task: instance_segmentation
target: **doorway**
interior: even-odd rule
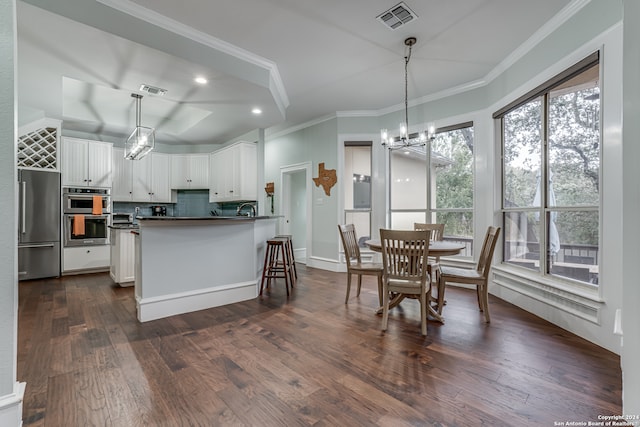
[[[310,257],[312,221],[311,196],[312,192],[311,181],[311,161],[299,164],[280,167],[282,192],[280,209],[281,215],[279,230],[281,234],[288,234],[292,236],[295,261],[305,264],[309,255]]]

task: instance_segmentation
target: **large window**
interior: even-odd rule
[[[600,104],[599,73],[599,55],[594,54],[538,89],[530,96],[494,115],[501,119],[503,140],[502,147],[503,163],[502,167],[504,234],[504,262],[540,273],[592,284],[598,284],[599,248]]]
[[[414,223],[445,223],[445,239],[465,243],[466,249],[459,256],[473,256],[473,126],[471,122],[438,130],[435,139],[425,147],[414,147],[394,149],[390,153],[390,227],[396,229],[412,229]]]
[[[350,224],[354,224],[356,234],[359,238],[359,245],[365,248],[364,241],[371,239],[371,202],[372,198],[371,183],[371,153],[372,141],[367,141],[363,142],[359,141],[345,141],[344,146],[344,178],[343,182],[344,206],[344,223]]]

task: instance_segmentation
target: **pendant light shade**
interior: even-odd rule
[[[127,140],[125,146],[125,158],[131,160],[138,160],[142,158],[154,148],[155,142],[155,129],[141,126],[140,124],[141,108],[141,102],[142,96],[137,94],[132,94],[130,95],[136,99],[136,126],[135,128]]]

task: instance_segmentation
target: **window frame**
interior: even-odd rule
[[[343,155],[342,155],[345,160],[342,165],[343,173],[345,180],[349,179],[349,183],[351,177],[347,177],[345,173],[346,169],[346,151],[348,147],[369,147],[369,161],[370,179],[372,179],[373,171],[373,141],[369,140],[345,140],[342,144]],[[346,201],[343,194],[343,210],[342,214],[343,218],[343,223],[348,223],[347,218],[349,214],[353,214],[368,213],[368,218],[369,228],[368,237],[373,238],[372,230],[373,231],[372,219],[373,203],[374,198],[373,185],[371,185],[369,196],[370,200],[370,204],[369,208],[346,208]],[[362,249],[366,249],[367,245],[359,244]],[[359,238],[364,236],[356,230]]]
[[[392,204],[392,158],[390,149],[387,158],[387,169],[388,173],[387,180],[389,182],[388,193],[387,226],[391,228],[393,213],[423,213],[426,223],[432,222],[434,217],[439,213],[447,213],[451,212],[460,213],[469,213],[473,216],[471,237],[470,242],[462,241],[466,245],[467,249],[455,257],[459,259],[472,259],[474,255],[475,223],[475,213],[476,201],[475,192],[476,172],[475,168],[476,156],[475,149],[472,153],[472,175],[473,197],[472,206],[468,208],[433,208],[435,186],[431,176],[430,167],[432,158],[431,145],[428,144],[429,149],[425,150],[426,157],[425,162],[429,169],[426,174],[425,190],[426,192],[426,207],[415,209],[393,209]],[[465,121],[450,125],[436,128],[435,135],[468,128],[473,129],[473,136],[475,142],[475,129],[473,121]]]
[[[497,123],[499,131],[500,157],[499,161],[500,202],[501,225],[505,231],[502,235],[502,257],[501,264],[539,276],[552,282],[562,283],[574,287],[586,287],[592,289],[599,289],[600,285],[551,273],[549,254],[547,250],[549,237],[549,216],[553,212],[598,212],[598,260],[602,259],[602,214],[601,210],[602,202],[602,191],[598,191],[598,201],[592,205],[576,205],[550,206],[548,196],[549,146],[549,109],[552,91],[566,82],[593,67],[597,66],[599,71],[598,84],[600,99],[603,99],[602,76],[602,59],[599,49],[586,57],[495,112],[492,116]],[[541,102],[542,115],[541,142],[541,203],[539,207],[522,206],[518,207],[505,207],[505,127],[505,116],[520,107],[539,98]],[[506,254],[507,236],[505,225],[507,215],[513,213],[538,213],[543,219],[539,229],[540,265],[537,271],[506,262],[505,258]],[[598,176],[599,188],[602,189],[603,146],[603,125],[599,125],[599,153]],[[602,102],[599,107],[599,122],[603,123],[604,110]],[[600,266],[600,260],[596,265]]]

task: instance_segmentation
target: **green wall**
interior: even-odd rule
[[[275,214],[279,214],[279,203],[281,195],[280,168],[306,162],[312,162],[312,177],[318,177],[318,164],[324,162],[326,169],[337,169],[337,119],[331,119],[304,129],[265,141],[265,182],[275,182]],[[331,195],[327,196],[322,188],[313,185],[311,197],[312,201],[312,247],[307,249],[307,258],[316,257],[333,260],[337,260],[337,253],[339,244],[336,225],[338,221],[338,196],[337,185],[331,189]]]

